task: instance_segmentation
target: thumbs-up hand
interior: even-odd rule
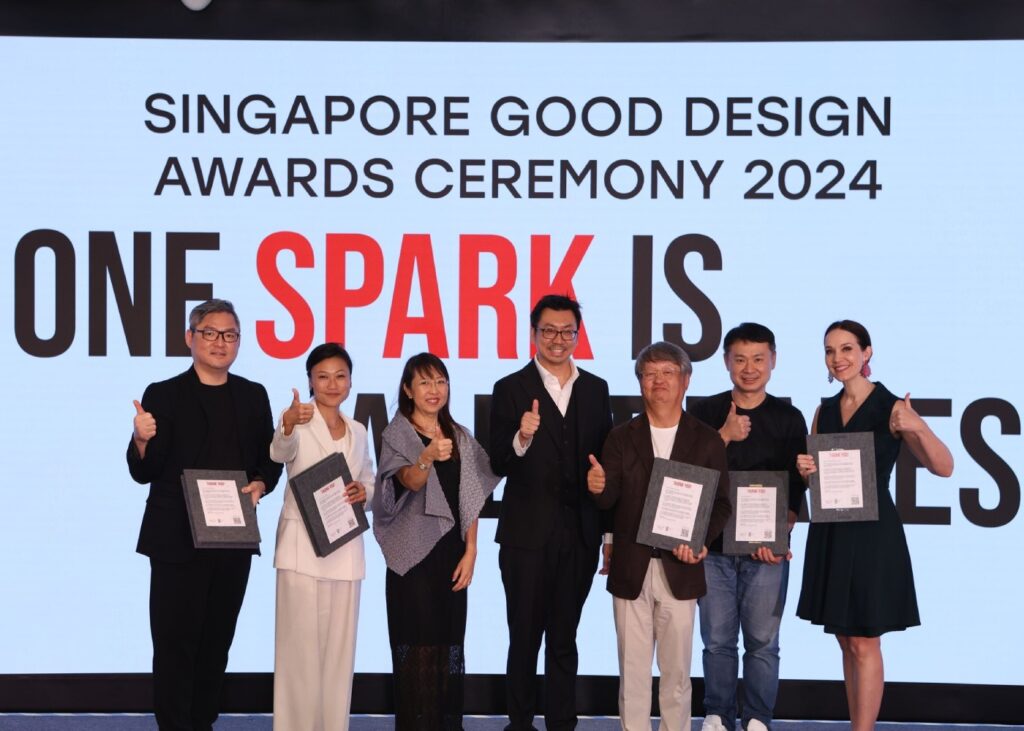
[[[156,420],[152,413],[146,411],[138,400],[134,400],[133,403],[136,410],[136,414],[133,421],[133,439],[142,444],[146,443],[155,436],[157,429]]]
[[[719,430],[721,436],[726,445],[734,441],[743,441],[748,437],[751,429],[751,424],[749,416],[745,415],[738,415],[735,402],[732,401],[730,409],[725,422]]]
[[[282,417],[282,421],[285,435],[290,435],[296,425],[309,423],[313,416],[314,404],[301,403],[298,389],[292,388],[293,399],[289,407],[284,413]]]
[[[596,495],[600,494],[604,491],[606,484],[606,475],[605,471],[593,454],[589,454],[589,459],[591,466],[588,471],[587,476],[587,485],[589,492]]]
[[[434,430],[433,437],[426,449],[430,461],[447,461],[451,457],[453,449],[452,440],[447,438],[438,426],[434,426]]]
[[[534,398],[531,410],[524,413],[521,419],[520,427],[518,437],[521,445],[524,447],[529,443],[538,430],[540,425],[539,400]]]
[[[890,420],[890,429],[893,434],[908,433],[912,433],[920,431],[927,428],[921,416],[912,408],[909,391],[905,396],[903,400],[896,402],[893,407]]]

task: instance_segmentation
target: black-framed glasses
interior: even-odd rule
[[[225,343],[234,343],[238,341],[240,337],[240,333],[235,330],[219,330],[212,328],[199,329],[191,328],[192,332],[198,334],[206,341],[213,342],[219,339],[223,339]]]
[[[560,330],[553,327],[543,327],[538,330],[542,338],[547,341],[552,341],[558,338],[565,342],[570,342],[575,341],[578,335],[578,330],[574,329],[566,329]]]

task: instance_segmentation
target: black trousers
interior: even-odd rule
[[[153,648],[154,711],[160,731],[210,731],[219,713],[221,690],[230,648],[248,580],[251,562],[251,553],[229,549],[197,551],[197,557],[187,563],[173,563],[151,559],[150,619]]]
[[[499,550],[499,562],[506,599],[509,645],[506,673],[508,724],[507,731],[529,731],[537,711],[536,670],[541,638],[545,643],[544,672],[544,716],[546,728],[552,731],[575,728],[577,722],[575,685],[578,665],[576,634],[582,611],[597,567],[598,549],[586,547],[582,540],[575,511],[564,507],[560,525],[542,548],[532,549],[502,545]]]

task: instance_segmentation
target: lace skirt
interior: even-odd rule
[[[455,529],[442,538],[427,557],[402,577],[389,570],[386,577],[386,598],[390,644],[392,652],[396,731],[462,731],[464,659],[463,649],[467,611],[467,591],[453,592],[451,576],[465,551],[465,544]]]

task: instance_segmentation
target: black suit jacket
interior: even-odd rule
[[[545,389],[535,361],[530,361],[524,368],[500,380],[495,384],[491,400],[489,453],[492,469],[496,474],[507,478],[501,502],[496,538],[500,544],[524,548],[541,548],[558,523],[558,513],[562,508],[561,492],[565,473],[561,464],[560,433],[555,429],[562,419],[557,407]],[[579,375],[573,386],[572,399],[575,403],[577,450],[570,458],[574,460],[581,533],[584,543],[593,549],[599,545],[601,533],[599,512],[588,496],[586,485],[589,453],[600,458],[600,449],[611,427],[611,412],[608,386],[604,380],[579,368]],[[516,456],[512,440],[519,428],[523,413],[530,410],[534,399],[539,401],[541,425],[523,457]]]
[[[141,458],[132,440],[128,443],[127,460],[131,476],[139,483],[151,483],[137,546],[137,552],[163,561],[182,562],[190,560],[195,554],[180,477],[184,469],[194,467],[207,437],[207,419],[198,391],[200,382],[194,368],[165,381],[150,384],[143,395],[142,406],[156,418],[157,433],[147,445],[145,459]],[[265,482],[268,494],[276,485],[283,467],[270,459],[269,448],[274,428],[267,392],[260,384],[229,373],[228,382],[234,406],[242,463],[238,468],[245,471],[250,481],[258,478]]]
[[[609,592],[618,598],[635,599],[639,596],[651,557],[651,547],[636,542],[654,459],[650,423],[645,413],[611,431],[604,446],[602,464],[606,474],[606,485],[603,492],[593,496],[595,503],[603,509],[613,509],[613,551],[607,586]],[[727,462],[725,447],[718,432],[683,411],[670,457],[674,461],[711,468],[721,472],[711,514],[705,546],[722,533],[731,511]],[[661,558],[670,588],[677,599],[694,599],[707,593],[703,564],[685,564],[664,550]]]

